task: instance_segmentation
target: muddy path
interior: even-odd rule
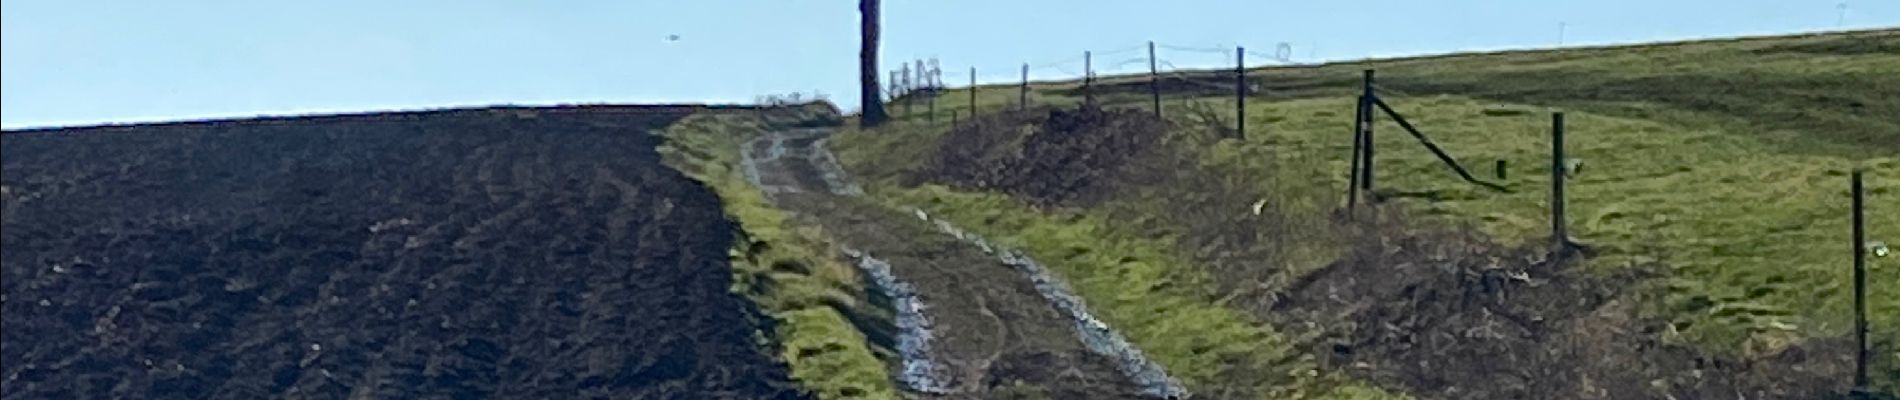
[[[822,151],[827,133],[819,129],[770,133],[745,145],[746,174],[781,207],[819,225],[845,245],[857,263],[869,273],[878,286],[899,285],[893,303],[899,314],[900,351],[906,358],[899,374],[903,384],[932,398],[1008,398],[1015,394],[1039,393],[1054,398],[1163,398],[1170,392],[1140,385],[1118,355],[1107,354],[1085,342],[1087,335],[1079,335],[1075,315],[1038,290],[1038,281],[986,250],[995,251],[948,234],[915,213],[887,208],[855,195],[862,192],[846,180],[828,151]],[[887,268],[890,276],[878,276],[877,268]]]

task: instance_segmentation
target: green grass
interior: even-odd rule
[[[1779,152],[1867,157],[1900,155],[1900,96],[1891,95],[1900,91],[1900,31],[1890,30],[1839,35],[1665,44],[1640,47],[1504,54],[1495,56],[1400,61],[1379,65],[1386,86],[1415,95],[1450,94],[1507,103],[1542,105],[1666,123],[1681,128],[1718,130],[1724,134],[1758,139]]]
[[[868,304],[858,271],[829,255],[837,253],[819,228],[795,224],[787,214],[771,205],[738,171],[738,144],[766,127],[763,113],[711,112],[695,114],[667,129],[667,143],[660,149],[667,163],[715,189],[730,217],[740,224],[746,236],[733,248],[734,290],[747,296],[777,321],[776,338],[795,381],[821,398],[899,399],[890,374],[875,345],[866,339],[866,330],[882,330],[865,324],[890,325],[888,312]]]
[[[1169,255],[1164,242],[1115,234],[1110,221],[1089,215],[1045,215],[997,194],[958,193],[936,185],[891,190],[881,184],[873,195],[883,199],[892,207],[918,206],[1005,246],[1021,249],[1065,278],[1079,295],[1088,300],[1092,312],[1116,328],[1196,393],[1214,398],[1260,397],[1282,399],[1322,398],[1329,399],[1375,399],[1400,398],[1331,376],[1321,378],[1311,357],[1295,347],[1299,341],[1239,312],[1207,301],[1208,276],[1190,268],[1180,268],[1181,260]]]
[[[892,134],[899,126],[877,131],[846,131],[835,142],[857,144],[839,148],[839,158],[868,185],[869,195],[892,208],[919,207],[997,243],[1026,252],[1068,281],[1096,315],[1116,328],[1197,395],[1212,398],[1331,399],[1392,399],[1405,398],[1335,374],[1321,374],[1313,358],[1298,347],[1303,340],[1259,322],[1242,312],[1219,304],[1211,293],[1210,275],[1187,265],[1171,252],[1168,241],[1133,234],[1097,213],[1040,213],[1004,195],[961,192],[937,185],[901,187],[891,182],[898,174],[867,170],[869,159],[913,159],[929,149],[906,139],[929,133]],[[929,129],[920,125],[906,125],[910,128]]]
[[[1900,30],[1842,34],[1381,60],[1250,71],[1268,84],[1268,94],[1249,100],[1249,139],[1207,145],[1204,163],[1229,174],[1279,167],[1282,174],[1304,176],[1304,184],[1256,187],[1257,191],[1306,190],[1296,197],[1342,199],[1349,159],[1352,106],[1361,68],[1377,67],[1388,101],[1482,179],[1491,180],[1495,160],[1507,161],[1509,194],[1464,184],[1393,123],[1378,125],[1378,175],[1382,193],[1394,196],[1388,203],[1445,223],[1472,225],[1507,244],[1532,244],[1546,239],[1549,111],[1567,112],[1570,156],[1585,161],[1586,170],[1569,185],[1572,235],[1604,252],[1589,267],[1602,273],[1650,262],[1668,266],[1662,278],[1642,287],[1648,314],[1673,322],[1667,336],[1722,355],[1753,356],[1803,338],[1844,336],[1850,327],[1847,172],[1856,168],[1867,169],[1870,240],[1900,241],[1900,102],[1900,47]],[[988,226],[991,220],[1035,220],[1036,224],[994,227],[985,232],[1009,233],[1054,264],[1072,247],[1166,259],[1166,243],[1132,247],[1038,224],[1103,233],[1101,219],[1032,216],[1000,199],[978,202],[966,200],[944,202],[942,212],[968,216],[971,225]],[[911,114],[894,126],[834,141],[854,171],[888,175],[914,167],[941,130]],[[1887,344],[1875,365],[1889,377],[1900,373],[1900,286],[1900,259],[1872,259],[1870,303],[1874,342]],[[1172,264],[1156,272],[1127,276],[1120,285],[1193,284]],[[980,106],[991,111],[1015,104],[1015,86],[979,87]],[[1033,87],[1041,104],[1072,104],[1079,100],[1063,92],[1074,83],[1052,83]],[[1116,260],[1076,260],[1059,270],[1082,282]],[[1169,96],[1166,109],[1175,113],[1185,101],[1205,101],[1230,109],[1231,98]],[[1146,93],[1103,96],[1105,103],[1147,107]],[[965,107],[965,92],[955,89],[938,106]],[[1108,77],[1098,83],[1143,82],[1145,77]],[[1088,299],[1125,296],[1099,287]],[[1070,210],[1100,216],[1103,210]]]
[[[1675,322],[1673,333],[1721,353],[1745,353],[1751,340],[1768,344],[1796,337],[1844,335],[1849,322],[1847,173],[1855,167],[1868,168],[1872,205],[1890,204],[1900,188],[1900,159],[1891,157],[1863,159],[1783,151],[1758,139],[1711,129],[1688,128],[1660,122],[1572,112],[1568,116],[1568,156],[1586,161],[1584,172],[1570,181],[1568,193],[1572,235],[1604,252],[1590,264],[1600,270],[1658,261],[1670,267],[1662,300],[1653,311]],[[1416,100],[1399,108],[1443,145],[1488,177],[1494,160],[1507,161],[1510,193],[1500,193],[1459,182],[1438,160],[1389,126],[1379,141],[1382,193],[1401,196],[1389,201],[1447,223],[1471,223],[1495,238],[1516,243],[1539,241],[1548,236],[1548,116],[1541,112],[1524,115],[1487,115],[1485,111],[1511,107],[1480,100],[1447,96]],[[1289,114],[1283,129],[1268,138],[1279,146],[1348,149],[1338,143],[1335,125],[1301,117],[1350,105],[1351,99],[1313,99],[1278,103],[1275,112]],[[1900,291],[1871,294],[1871,314],[1889,337],[1900,308]],[[1900,238],[1900,210],[1884,213],[1877,209],[1868,215],[1871,238]],[[1870,282],[1900,282],[1900,274],[1891,267],[1876,270]],[[1326,161],[1330,170],[1343,171],[1350,162],[1343,156]],[[1333,187],[1344,187],[1347,178],[1332,174]]]

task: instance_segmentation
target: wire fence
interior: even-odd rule
[[[1164,92],[1168,100],[1199,108],[1222,106],[1209,94],[1230,93],[1234,131],[1243,136],[1248,124],[1244,117],[1246,98],[1264,93],[1263,85],[1249,80],[1248,68],[1293,65],[1291,45],[1282,42],[1270,53],[1240,47],[1194,46],[1148,42],[1141,44],[1101,51],[1082,51],[1077,54],[1021,64],[1016,68],[981,69],[970,66],[967,81],[958,80],[959,88],[952,89],[940,62],[933,58],[907,62],[889,72],[889,83],[885,93],[890,107],[902,108],[896,115],[923,118],[933,123],[940,120],[959,121],[986,111],[1025,109],[1046,98],[1045,93],[1053,92],[1063,99],[1079,97],[1085,103],[1103,106],[1149,105],[1161,116]],[[1004,82],[1014,83],[1019,87],[1015,101],[998,105],[993,91]],[[988,102],[979,101],[979,93],[987,85]],[[1144,75],[1148,97],[1139,96]],[[1111,76],[1111,82],[1102,82],[1099,77]],[[1193,95],[1179,96],[1185,90]]]
[[[1021,110],[1035,105],[1034,91],[1056,91],[1060,98],[1082,97],[1084,103],[1107,107],[1137,105],[1152,107],[1157,116],[1164,114],[1164,98],[1187,105],[1186,114],[1205,114],[1207,104],[1222,102],[1209,94],[1229,93],[1235,133],[1244,139],[1249,122],[1245,117],[1247,98],[1265,93],[1261,83],[1249,80],[1249,68],[1300,65],[1291,61],[1292,49],[1283,43],[1270,54],[1237,46],[1233,48],[1186,46],[1150,42],[1143,45],[1082,54],[1035,63],[1024,63],[1014,81],[1020,89],[1016,101],[1004,105],[993,101],[1001,79],[979,80],[978,70],[970,67],[968,85],[954,90],[945,86],[935,60],[928,63],[932,68],[919,73],[935,78],[928,87],[898,87],[890,93],[892,102],[908,105],[920,102],[929,105],[923,115],[934,123],[940,98],[953,99],[966,94],[968,101],[946,107],[953,126],[959,113],[965,121],[986,110],[978,95],[987,81],[988,111]],[[1352,155],[1345,211],[1349,219],[1363,197],[1368,206],[1381,200],[1374,192],[1375,173],[1374,127],[1379,116],[1384,115],[1466,183],[1501,193],[1515,190],[1502,184],[1482,179],[1387,102],[1426,97],[1376,83],[1373,70],[1366,70],[1354,117]],[[1554,261],[1592,250],[1571,238],[1565,211],[1565,177],[1581,170],[1581,160],[1569,158],[1564,152],[1564,113],[1552,113],[1551,196],[1551,256]],[[1864,257],[1871,252],[1883,257],[1889,251],[1884,243],[1867,242],[1861,231],[1861,171],[1855,170],[1853,180],[1855,321],[1857,338],[1855,387],[1865,390],[1869,347],[1866,341]],[[1495,167],[1498,182],[1505,180],[1505,164],[1500,159]],[[1129,96],[1134,90],[1145,84],[1149,97]],[[1096,79],[1105,72],[1114,78],[1105,84]]]

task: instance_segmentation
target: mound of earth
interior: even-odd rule
[[[1095,107],[1083,107],[1076,109],[1044,109],[988,115],[957,126],[944,136],[934,159],[930,160],[922,173],[925,181],[942,182],[965,188],[1000,191],[1043,205],[1089,204],[1103,200],[1108,193],[1104,188],[1118,169],[1128,161],[1153,149],[1166,134],[1166,123],[1148,112],[1130,109],[1103,109]]]
[[[683,107],[585,107],[549,109],[515,108],[23,131],[4,134],[4,197],[0,292],[5,328],[0,398],[759,398],[803,398],[757,338],[765,320],[731,292],[726,253],[735,230],[708,189],[661,165],[647,131],[664,127],[695,109]]]
[[[1851,343],[1831,339],[1792,344],[1763,359],[1744,361],[1708,355],[1660,340],[1666,323],[1639,319],[1630,298],[1618,292],[1638,277],[1601,278],[1569,268],[1572,262],[1553,262],[1538,249],[1507,250],[1472,233],[1406,234],[1390,230],[1372,234],[1341,260],[1292,284],[1274,310],[1289,322],[1316,322],[1328,330],[1322,352],[1334,367],[1415,393],[1454,399],[1688,399],[1692,398],[1821,399],[1837,395],[1852,372]]]

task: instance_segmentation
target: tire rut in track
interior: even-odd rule
[[[1142,398],[1141,389],[1119,371],[1115,359],[1092,351],[1079,340],[1071,319],[1042,296],[1028,277],[975,246],[941,232],[910,214],[875,204],[866,199],[837,193],[855,193],[859,190],[841,179],[828,153],[813,149],[824,144],[824,131],[810,130],[791,133],[775,132],[746,144],[743,150],[755,182],[782,207],[820,225],[845,244],[888,263],[895,275],[915,288],[931,323],[927,356],[938,368],[942,397],[998,398],[1012,392],[1011,385],[1025,385],[1055,398]]]

